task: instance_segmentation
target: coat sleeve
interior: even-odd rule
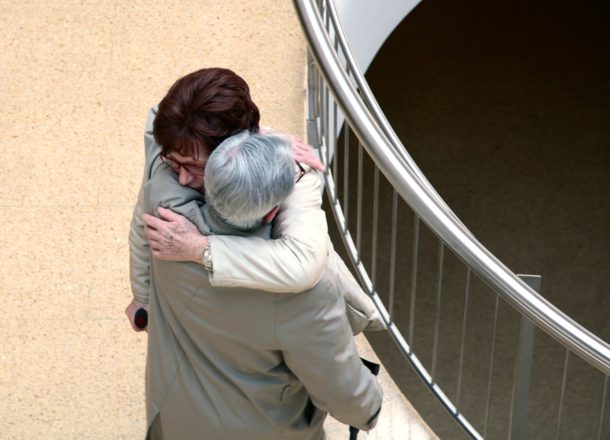
[[[142,185],[139,191],[130,226],[129,234],[130,268],[130,281],[133,297],[138,301],[147,305],[148,301],[150,280],[150,261],[151,257],[148,242],[144,232],[144,224],[141,219],[144,209],[143,201],[144,193],[144,186],[150,176],[152,167],[156,157],[160,152],[159,147],[155,144],[152,133],[153,121],[157,111],[152,107],[148,113],[144,136],[145,152],[145,162],[143,174]]]
[[[345,313],[345,304],[342,297],[333,287],[323,286],[328,279],[325,275],[319,285],[311,291],[305,292],[288,299],[280,298],[276,301],[276,338],[287,365],[306,389],[314,405],[321,410],[330,413],[339,421],[363,430],[369,430],[374,427],[382,404],[382,393],[374,375],[361,363]]]
[[[151,256],[148,242],[144,232],[144,225],[141,219],[143,213],[142,196],[143,188],[141,188],[138,196],[138,200],[134,209],[129,232],[130,268],[130,283],[133,296],[139,303],[148,304],[150,280],[150,260]]]
[[[328,270],[332,272],[336,276],[337,284],[337,289],[342,295],[346,304],[346,310],[348,321],[354,335],[366,330],[377,331],[385,329],[385,325],[373,301],[370,296],[366,294],[347,267],[343,260],[334,249],[329,253],[328,266]]]
[[[273,241],[250,237],[211,236],[210,241],[214,270],[211,276],[211,285],[222,287],[249,287],[275,292],[298,292],[311,288],[319,281],[325,268],[330,245],[325,214],[321,207],[321,197],[320,180],[317,173],[309,171],[300,180],[291,194],[282,204],[273,229]]]

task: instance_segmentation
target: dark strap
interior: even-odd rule
[[[357,440],[359,429],[351,426],[349,428],[350,437],[349,435],[349,440]]]

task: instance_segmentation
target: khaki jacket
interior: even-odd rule
[[[338,271],[327,269],[315,287],[300,293],[276,293],[239,287],[231,288],[212,286],[204,268],[200,264],[168,262],[152,259],[147,368],[147,420],[154,429],[152,437],[175,440],[204,439],[232,440],[247,439],[321,439],[325,413],[329,412],[343,423],[367,430],[372,427],[381,407],[382,393],[373,375],[361,364],[346,315],[343,297],[337,288]],[[151,214],[159,204],[167,203],[192,209],[191,215],[183,211],[203,232],[242,233],[219,224],[210,229],[212,220],[196,199],[198,192],[180,186],[167,166],[160,165],[142,190],[143,209]],[[263,228],[257,234],[264,237],[270,233]]]

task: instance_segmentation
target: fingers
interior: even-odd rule
[[[147,237],[151,252],[152,256],[158,259],[167,259],[167,255],[165,254],[164,249],[168,249],[169,243],[167,237],[164,237],[160,231],[147,227],[145,227],[145,233]]]
[[[326,169],[322,163],[312,150],[306,151],[296,153],[294,156],[296,161],[306,164],[315,169],[320,171],[324,171]]]
[[[144,228],[145,234],[150,238],[155,238],[159,237],[159,239],[162,235],[162,231],[164,230],[163,226],[165,225],[161,224],[157,228],[146,225]]]
[[[320,171],[325,171],[325,167],[323,163],[316,157],[312,155],[306,163],[313,168]]]
[[[294,136],[290,138],[294,154],[295,153],[308,153],[312,151],[313,151],[313,147],[310,145],[306,143],[301,139],[297,137]]]
[[[293,153],[295,160],[302,163],[306,164],[315,169],[320,171],[324,171],[325,167],[316,155],[312,146],[306,143],[300,138],[293,135],[289,135],[288,137],[292,145]]]
[[[293,144],[295,149],[297,149],[309,152],[309,151],[313,151],[313,147],[310,145],[304,142],[301,138],[297,137],[293,137]]]
[[[169,209],[158,207],[157,211],[159,215],[159,218],[153,216],[148,214],[142,214],[142,221],[149,227],[155,229],[160,229],[166,223],[176,221],[180,221],[185,218]]]
[[[135,332],[140,332],[143,330],[138,328],[135,324],[135,313],[137,309],[137,306],[136,306],[134,301],[131,302],[125,310],[124,312],[127,317],[130,324],[132,328]]]
[[[148,227],[154,229],[159,229],[165,222],[165,221],[148,214],[143,214],[142,216],[142,220],[146,225]]]
[[[164,260],[170,260],[173,255],[171,251],[166,252],[164,247],[162,243],[157,242],[153,241],[149,241],[150,251],[152,256],[157,259]]]
[[[165,238],[161,231],[157,229],[151,228],[147,226],[146,226],[144,230],[147,237],[149,241],[158,242]]]
[[[158,213],[160,218],[167,221],[172,221],[179,220],[182,216],[168,209],[162,207],[158,207],[157,210]]]
[[[166,261],[181,261],[172,254],[167,254],[160,248],[152,248],[151,246],[151,255],[156,259]]]

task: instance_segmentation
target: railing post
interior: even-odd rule
[[[523,315],[521,315],[518,343],[515,364],[509,433],[509,440],[515,440],[524,439],[527,419],[527,413],[531,373],[533,358],[533,352],[535,331],[535,327],[533,323]],[[538,275],[517,275],[520,279],[537,292],[541,294],[541,287],[542,277]]]

